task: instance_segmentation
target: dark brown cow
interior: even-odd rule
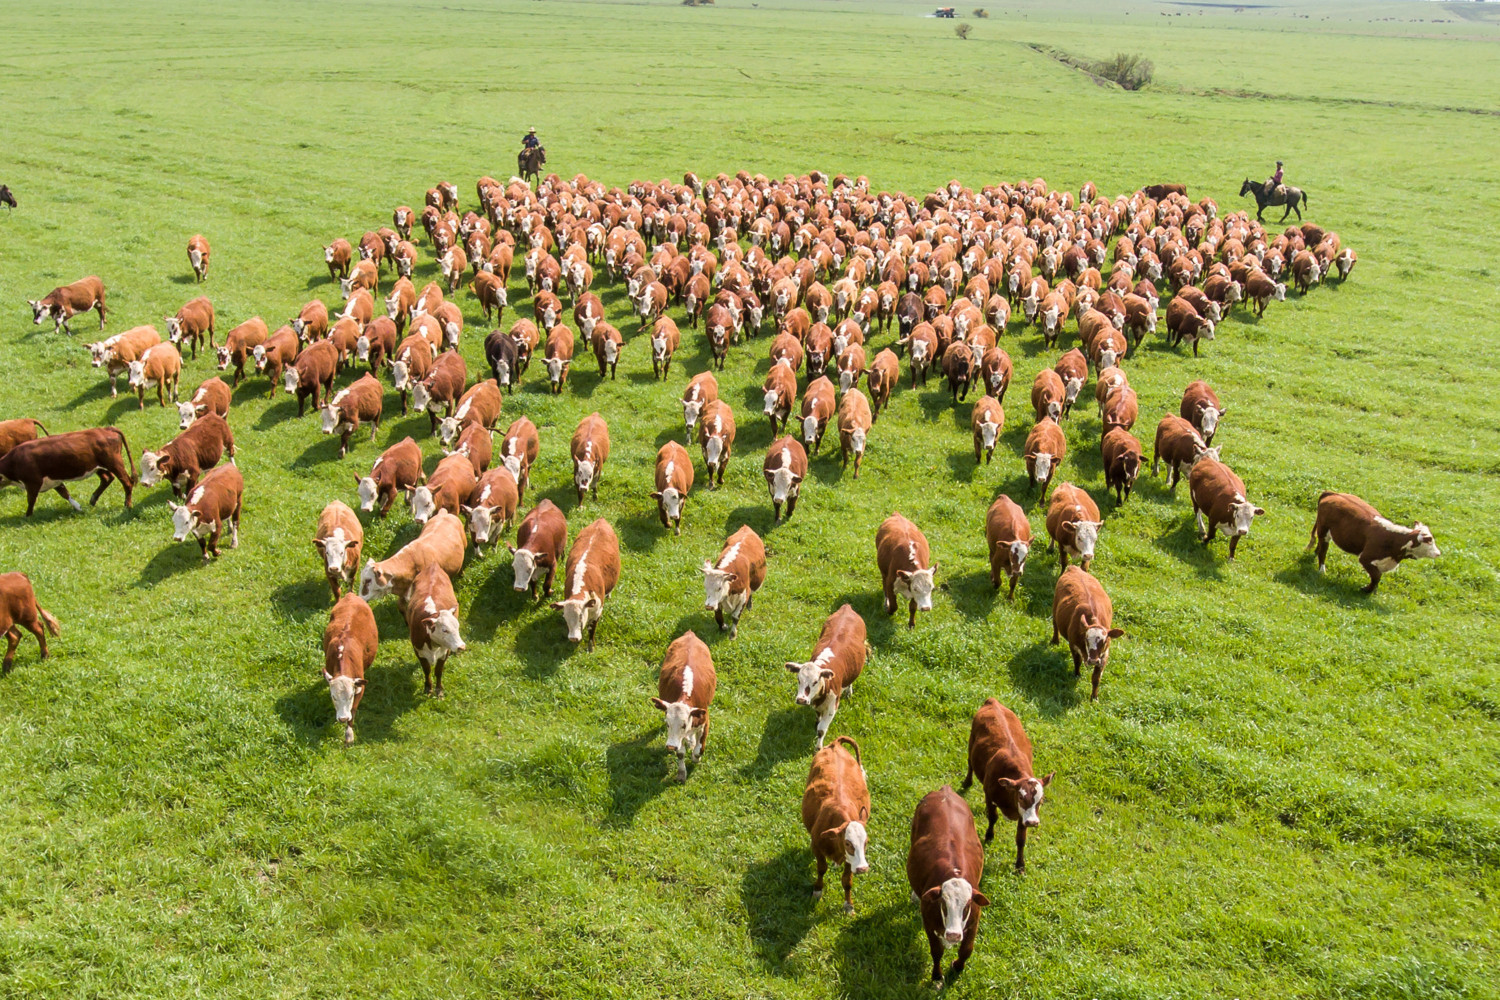
[[[1356,555],[1371,580],[1362,592],[1373,595],[1384,574],[1395,572],[1403,560],[1410,558],[1437,558],[1441,553],[1431,532],[1422,522],[1416,522],[1409,528],[1387,520],[1369,503],[1351,493],[1322,492],[1308,548],[1316,548],[1318,571],[1323,573],[1330,539],[1347,553]]]
[[[235,452],[233,433],[224,418],[212,413],[206,413],[157,452],[147,450],[142,453],[139,486],[148,488],[164,481],[170,484],[175,495],[192,492],[203,472],[215,467],[226,453],[233,465]]]
[[[911,844],[907,860],[907,874],[914,901],[918,904],[932,959],[931,981],[942,981],[941,959],[948,948],[958,946],[958,955],[950,969],[950,975],[959,975],[973,951],[981,911],[990,901],[977,889],[983,873],[983,849],[976,832],[973,813],[966,801],[946,785],[924,797],[917,806],[911,825]]]
[[[0,459],[0,488],[15,483],[21,484],[27,492],[27,517],[33,513],[37,497],[45,489],[54,490],[78,512],[83,508],[70,495],[65,484],[98,473],[99,485],[89,500],[93,506],[112,482],[118,480],[125,492],[125,508],[131,508],[134,483],[134,465],[124,433],[113,426],[56,434],[18,444]]]
[[[380,506],[380,516],[385,517],[397,497],[426,479],[422,466],[422,456],[420,448],[412,438],[408,436],[385,450],[373,465],[370,474],[363,478],[355,476],[360,506],[363,511],[373,511],[378,502]]]
[[[1001,585],[1001,572],[1009,577],[1010,583],[1008,598],[1013,601],[1018,582],[1023,573],[1031,542],[1031,528],[1025,512],[1006,495],[1002,493],[993,503],[987,512],[985,530],[990,563],[990,580],[997,591]]]
[[[1116,490],[1117,504],[1128,498],[1138,476],[1142,462],[1142,448],[1140,442],[1127,430],[1122,427],[1113,427],[1105,431],[1101,444],[1101,453],[1105,474],[1106,488]]]
[[[46,636],[49,631],[54,638],[60,635],[60,625],[57,619],[38,604],[31,581],[25,574],[18,572],[0,573],[0,633],[6,637],[7,647],[0,673],[9,674],[12,670],[16,651],[21,640],[20,629],[25,628],[35,636],[39,644],[41,660],[50,656]]]
[[[1052,645],[1057,643],[1061,637],[1067,639],[1075,666],[1075,676],[1079,676],[1082,662],[1088,662],[1092,669],[1091,700],[1097,700],[1100,680],[1109,656],[1111,640],[1123,637],[1125,632],[1112,626],[1112,603],[1102,585],[1092,576],[1076,565],[1064,570],[1057,583],[1054,596]]]
[[[324,663],[323,676],[329,687],[337,721],[345,726],[344,742],[346,746],[355,742],[354,718],[366,687],[366,673],[374,663],[379,641],[377,625],[369,605],[357,593],[347,593],[335,604],[323,636]]]
[[[759,536],[746,524],[728,538],[716,562],[704,561],[705,607],[714,612],[716,622],[721,631],[728,628],[731,638],[737,636],[737,624],[742,613],[753,605],[753,596],[763,583],[766,575],[766,557],[764,545]],[[726,610],[730,619],[727,627],[725,620]]]
[[[988,826],[984,841],[990,843],[999,814],[1016,823],[1016,871],[1025,871],[1025,848],[1028,830],[1040,825],[1039,809],[1055,771],[1038,778],[1034,775],[1032,747],[1018,716],[995,698],[988,698],[972,719],[968,748],[967,773],[960,790],[967,792],[977,774],[984,791]]]
[[[617,534],[607,520],[600,517],[580,531],[568,555],[564,578],[565,600],[551,603],[553,609],[562,611],[569,641],[580,642],[587,631],[587,651],[593,652],[596,632],[606,601],[619,581],[620,571],[619,542]]]
[[[927,539],[917,527],[898,513],[894,513],[878,527],[876,539],[877,564],[882,577],[886,614],[895,614],[898,596],[907,598],[909,603],[908,629],[914,628],[916,611],[931,611],[936,563],[931,562]]]
[[[167,502],[172,513],[174,541],[182,542],[192,537],[197,539],[205,562],[220,555],[218,541],[226,521],[231,526],[231,549],[238,548],[244,479],[237,467],[231,464],[212,468],[188,495],[186,503],[179,505]]]
[[[669,645],[659,672],[657,696],[650,699],[651,704],[663,712],[665,717],[667,749],[678,757],[677,780],[684,783],[687,776],[687,755],[697,764],[705,750],[710,727],[709,709],[716,689],[716,677],[711,654],[705,644],[690,630]]]
[[[802,802],[802,818],[809,835],[818,873],[813,895],[814,901],[822,897],[825,874],[830,863],[841,866],[846,914],[853,913],[852,876],[870,870],[866,855],[868,836],[866,828],[870,813],[870,799],[858,744],[849,736],[840,736],[814,755]]]
[[[819,748],[823,747],[827,732],[838,709],[841,697],[852,692],[853,685],[863,671],[870,651],[865,622],[846,602],[825,620],[811,658],[805,662],[786,662],[785,668],[796,677],[795,703],[800,706],[811,706],[817,713],[816,737]]]
[[[517,530],[515,546],[506,546],[513,555],[514,589],[520,591],[530,589],[534,598],[540,583],[543,597],[550,597],[558,564],[562,562],[567,540],[567,526],[565,517],[552,501],[543,499],[521,522]]]
[[[33,325],[40,325],[45,318],[52,318],[55,324],[54,332],[60,331],[71,334],[69,322],[73,316],[95,309],[98,314],[100,331],[105,325],[107,312],[103,282],[96,276],[88,276],[65,286],[57,287],[41,300],[27,300],[34,313]]]

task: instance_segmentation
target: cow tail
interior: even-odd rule
[[[857,763],[862,767],[862,763],[859,746],[853,738],[842,735],[835,738],[834,744],[844,744],[849,748]]]
[[[133,479],[137,478],[137,474],[132,454],[127,440],[123,432],[118,428],[113,428],[118,435],[127,460],[127,470]]]
[[[42,436],[49,436],[50,432],[42,425],[40,421],[32,419],[37,429],[41,431]]]
[[[52,614],[38,606],[38,615],[49,633],[54,637],[60,636],[60,623]]]

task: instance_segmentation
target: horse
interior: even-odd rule
[[[534,181],[539,181],[542,166],[546,163],[545,149],[541,147],[537,147],[529,149],[522,149],[517,156],[517,163],[518,173],[530,184]]]
[[[17,200],[8,185],[0,184],[0,204],[5,205],[8,211],[18,207]]]
[[[1301,189],[1288,185],[1279,185],[1268,194],[1265,189],[1265,185],[1246,178],[1239,193],[1241,197],[1251,193],[1258,204],[1257,219],[1264,222],[1262,214],[1266,207],[1286,206],[1280,222],[1286,221],[1288,214],[1295,211],[1300,222],[1302,214],[1299,206],[1307,204],[1307,196]]]

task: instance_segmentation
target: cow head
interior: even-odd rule
[[[866,828],[863,823],[857,820],[851,820],[834,831],[842,843],[844,854],[844,863],[849,865],[853,874],[865,874],[870,870],[866,854],[868,839]]]
[[[218,370],[226,370],[232,362],[232,356],[230,348],[226,346],[220,346],[216,348],[218,362],[217,366]]]
[[[1044,799],[1044,788],[1050,784],[1055,772],[1047,774],[1041,778],[1029,777],[1019,779],[998,778],[1000,785],[1009,789],[1016,795],[1016,803],[1020,816],[1020,824],[1029,829],[1040,825],[1038,810]]]
[[[409,362],[402,360],[397,360],[392,362],[391,366],[393,386],[397,391],[406,391],[411,383],[411,372]]]
[[[331,435],[337,430],[342,418],[341,409],[339,405],[333,402],[327,402],[321,410],[321,430],[326,435]]]
[[[803,418],[802,423],[803,434],[805,443],[809,446],[814,445],[817,439],[821,423],[816,415],[808,415]]]
[[[143,452],[141,456],[141,472],[139,485],[143,487],[151,487],[169,477],[169,473],[163,467],[163,456],[149,450]]]
[[[1026,454],[1025,459],[1032,463],[1032,480],[1034,484],[1040,485],[1048,481],[1052,471],[1054,456],[1045,452]]]
[[[568,639],[572,642],[580,642],[583,638],[584,629],[599,618],[602,613],[603,600],[593,592],[584,592],[567,600],[551,603],[553,609],[562,611]]]
[[[574,485],[581,495],[591,484],[595,475],[595,464],[592,460],[574,458]]]
[[[350,574],[347,565],[347,554],[354,541],[345,535],[343,527],[336,527],[328,537],[312,539],[313,545],[323,558],[327,573],[342,578],[346,577]]]
[[[1074,536],[1073,547],[1086,569],[1093,559],[1102,522],[1070,520],[1062,523],[1060,530],[1065,532],[1071,530]]]
[[[495,520],[494,508],[481,504],[472,507],[464,505],[459,508],[467,520],[471,535],[476,547],[491,542],[498,534],[504,522]]]
[[[989,900],[966,880],[955,872],[955,876],[923,893],[922,902],[937,909],[943,928],[942,944],[945,949],[963,942],[965,928],[972,907],[982,908],[989,905]]]
[[[1219,420],[1227,411],[1227,407],[1217,408],[1210,405],[1205,405],[1200,412],[1200,426],[1205,438],[1211,438],[1216,432]]]
[[[417,412],[425,412],[434,402],[429,386],[424,380],[416,383],[413,389],[412,405]]]
[[[294,393],[299,386],[301,377],[299,369],[293,364],[284,370],[283,377],[285,390],[289,393]]]
[[[857,386],[859,379],[863,373],[862,369],[851,367],[841,367],[839,373],[839,392],[846,393],[852,388]]]
[[[349,300],[353,293],[355,286],[355,277],[340,278],[340,288],[342,299],[345,301]]]
[[[720,467],[724,459],[725,443],[723,437],[719,434],[709,434],[704,439],[703,445],[705,464],[709,469],[716,470]]]
[[[335,248],[331,245],[324,246],[325,256],[325,263],[332,264],[335,258]]]
[[[1415,522],[1411,530],[1412,536],[1406,543],[1403,549],[1403,557],[1408,558],[1436,558],[1441,555],[1441,550],[1435,545],[1435,538],[1431,531],[1422,522]]]
[[[701,570],[704,575],[705,597],[705,607],[709,610],[718,610],[731,593],[736,578],[734,571],[715,567],[711,561],[705,560]]]
[[[1018,577],[1023,574],[1026,560],[1029,554],[1029,544],[1021,540],[1016,540],[1009,543],[1008,548],[1011,562],[1010,575]]]
[[[779,391],[773,388],[765,392],[764,399],[764,411],[765,415],[770,416],[774,413],[780,401],[780,395]]]
[[[686,496],[674,486],[668,486],[662,490],[652,493],[651,497],[657,501],[664,516],[670,521],[678,521],[682,516],[682,509],[685,502]]]
[[[136,360],[128,362],[128,385],[133,388],[140,388],[145,386],[145,360]]]
[[[653,705],[664,712],[666,728],[666,746],[669,751],[676,753],[680,756],[683,752],[683,746],[692,731],[702,727],[707,719],[707,709],[694,707],[685,701],[668,703],[657,697],[650,699]]]
[[[824,650],[820,656],[812,661],[800,663],[787,661],[784,668],[796,677],[796,682],[794,699],[797,705],[809,705],[821,699],[828,684],[835,676],[834,672],[825,665],[831,658],[831,650]]]
[[[51,309],[47,304],[42,301],[34,300],[27,300],[28,305],[30,306],[33,312],[33,321],[34,325],[38,325],[51,315]]]
[[[426,601],[423,610],[427,624],[429,644],[445,651],[451,655],[466,651],[467,647],[461,636],[459,623],[455,608],[437,609],[433,600],[430,596]]]
[[[866,447],[867,437],[867,430],[861,427],[857,427],[850,431],[850,446],[856,455],[863,455]]]
[[[768,485],[773,503],[782,504],[792,497],[797,495],[803,477],[794,473],[788,463],[776,469],[767,473]]]
[[[87,346],[91,356],[91,365],[95,368],[103,367],[109,360],[113,353],[113,348],[106,342],[102,341],[88,344]]]
[[[987,418],[978,427],[982,446],[986,451],[993,450],[996,446],[1000,425],[991,418]]]
[[[185,430],[191,427],[201,413],[207,410],[207,406],[203,404],[195,404],[191,402],[179,402],[177,406],[179,417],[179,430]]]
[[[530,586],[537,569],[536,552],[527,548],[517,549],[512,546],[507,546],[513,557],[514,589],[518,591],[524,591]]]
[[[445,447],[451,446],[458,438],[462,429],[459,419],[455,416],[450,416],[442,419],[439,425],[439,436],[441,445]]]
[[[406,495],[414,522],[418,524],[424,524],[438,512],[432,490],[426,485],[407,487]]]
[[[1107,628],[1100,622],[1085,619],[1083,658],[1090,666],[1101,667],[1107,663],[1111,640],[1124,637],[1124,631],[1118,628]]]
[[[178,505],[169,501],[168,505],[172,515],[174,541],[181,542],[191,537],[196,537],[205,526],[196,510],[189,504]]]
[[[368,602],[390,594],[395,584],[395,580],[392,574],[378,566],[373,558],[368,560],[362,572],[360,582],[360,596]]]
[[[939,564],[935,563],[931,566],[923,569],[897,570],[894,590],[916,604],[918,610],[927,611],[932,609],[932,599],[934,588],[934,576]]]
[[[345,725],[345,733],[344,740],[346,745],[354,742],[353,719],[367,684],[363,677],[351,677],[342,674],[335,676],[325,669],[324,676],[328,684],[337,720]]]
[[[551,357],[544,360],[550,384],[554,386],[560,386],[565,371],[568,365],[568,361],[561,358]]]
[[[168,333],[169,341],[173,343],[180,343],[183,335],[182,322],[178,317],[164,317]]]
[[[365,511],[372,511],[378,498],[378,485],[372,476],[360,477],[356,475],[357,493],[360,503],[360,508]]]

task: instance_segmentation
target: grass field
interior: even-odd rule
[[[1500,612],[1500,419],[1495,416],[1495,115],[1500,114],[1500,18],[1474,5],[1362,2],[1232,9],[1174,4],[1005,4],[962,42],[921,3],[721,0],[715,8],[620,3],[196,4],[135,2],[1,7],[0,176],[22,203],[0,221],[0,419],[31,414],[54,430],[117,423],[138,453],[175,433],[173,413],[111,398],[82,343],[30,322],[23,300],[90,272],[108,283],[112,332],[161,320],[193,294],[185,240],[202,231],[216,251],[208,285],[223,330],[257,312],[275,327],[313,295],[335,303],[319,244],[381,225],[435,182],[508,177],[520,133],[537,125],[557,171],[616,183],[697,173],[843,171],[910,192],[1039,176],[1072,191],[1091,179],[1105,195],[1175,179],[1233,211],[1240,182],[1283,158],[1317,220],[1361,254],[1353,279],[1227,322],[1199,359],[1151,342],[1129,364],[1145,442],[1191,378],[1208,378],[1228,404],[1223,452],[1267,511],[1232,563],[1196,543],[1186,499],[1147,479],[1119,511],[1105,496],[1093,413],[1074,416],[1061,475],[1092,490],[1106,517],[1096,569],[1124,629],[1095,705],[1048,638],[1056,566],[1037,545],[1015,606],[989,590],[982,516],[995,493],[1023,494],[1027,386],[1054,357],[1016,323],[1004,343],[1017,363],[1003,444],[991,466],[974,468],[967,405],[953,406],[941,386],[896,392],[856,483],[823,449],[792,521],[774,528],[758,465],[770,436],[758,405],[768,339],[737,348],[719,382],[741,420],[725,488],[693,493],[681,539],[662,531],[648,495],[655,448],[682,429],[677,396],[708,355],[688,334],[670,384],[652,383],[645,343],[630,339],[615,383],[581,361],[561,398],[543,392],[537,365],[505,408],[542,428],[535,487],[580,526],[602,514],[620,530],[624,568],[591,655],[566,643],[559,615],[514,593],[505,554],[471,562],[458,587],[470,651],[451,665],[444,702],[427,699],[394,601],[375,608],[384,641],[347,751],[318,670],[328,594],[308,539],[322,505],[343,498],[384,445],[412,432],[435,457],[424,419],[390,420],[347,459],[261,377],[239,389],[231,415],[247,485],[242,547],[205,568],[192,545],[172,543],[166,490],[142,491],[128,513],[117,487],[81,516],[49,494],[28,522],[20,490],[0,492],[0,570],[24,569],[65,631],[44,664],[29,636],[0,692],[0,995],[11,997],[891,997],[920,995],[928,957],[903,870],[911,808],[927,790],[962,779],[969,717],[994,694],[1026,721],[1040,769],[1058,771],[1019,879],[1002,826],[982,887],[992,900],[957,997],[1495,997],[1500,953],[1500,671],[1490,631]],[[814,867],[797,814],[815,726],[780,665],[807,656],[824,615],[846,600],[867,618],[875,654],[832,728],[861,740],[874,799],[870,859],[853,918],[808,897]],[[1319,491],[1359,492],[1395,520],[1431,525],[1444,555],[1389,577],[1371,599],[1354,558],[1336,553],[1322,578],[1304,549]],[[666,643],[688,628],[710,642],[720,676],[712,745],[684,787],[675,784],[650,696]],[[873,530],[894,509],[924,527],[940,566],[937,606],[911,633],[881,613]],[[770,578],[735,640],[722,639],[702,607],[699,565],[743,522],[768,538]],[[566,451],[573,425],[594,408],[609,418],[615,446],[597,503],[575,510]],[[1156,85],[1138,94],[1102,88],[1029,45],[1086,55],[1140,50],[1156,63]],[[368,525],[367,552],[382,556],[415,533],[407,515]],[[470,373],[482,370],[482,317],[464,293]],[[185,393],[212,372],[203,356],[184,367]],[[608,315],[632,334],[611,288]],[[518,272],[511,305],[530,309]]]

